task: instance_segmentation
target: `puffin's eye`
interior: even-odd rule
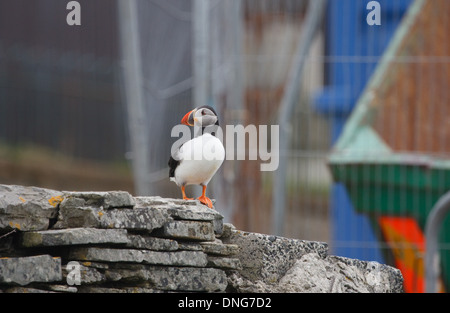
[[[206,114],[205,110],[202,110],[201,113],[202,116],[206,115]]]

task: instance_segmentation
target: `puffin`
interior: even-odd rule
[[[168,164],[169,166],[169,177],[171,181],[174,181],[181,189],[183,200],[194,200],[186,196],[185,189],[186,185],[202,185],[202,194],[198,199],[203,204],[212,209],[213,205],[211,199],[206,196],[207,185],[222,164],[225,158],[225,150],[221,141],[215,136],[215,132],[206,130],[211,129],[207,126],[219,127],[219,120],[216,111],[210,106],[205,105],[196,108],[185,114],[181,121],[182,125],[194,126],[194,138],[184,143],[170,156]]]

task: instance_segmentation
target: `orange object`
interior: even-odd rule
[[[404,286],[405,292],[412,293],[421,293],[425,291],[424,286],[425,277],[424,268],[425,238],[415,219],[406,217],[397,217],[383,216],[378,219],[384,238],[394,254],[395,261],[395,265],[402,273],[404,280]],[[440,281],[440,291],[443,292],[443,285]]]

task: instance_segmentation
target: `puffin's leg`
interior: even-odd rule
[[[200,202],[206,205],[210,208],[212,209],[213,207],[212,200],[205,196],[206,190],[206,185],[202,185],[203,189],[202,194],[202,196],[201,196],[197,199],[201,201]]]
[[[183,185],[182,187],[181,185],[182,197],[183,195],[183,200],[193,200],[193,198],[189,198],[186,196],[185,189],[185,185]]]

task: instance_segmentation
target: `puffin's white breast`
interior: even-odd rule
[[[195,138],[183,144],[179,152],[180,163],[175,170],[175,175],[174,179],[177,185],[201,184],[206,185],[217,171],[223,162],[225,157],[225,150],[223,145],[219,139],[208,133]]]

